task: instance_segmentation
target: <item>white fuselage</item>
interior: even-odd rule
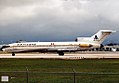
[[[96,44],[83,42],[26,42],[22,43],[15,43],[9,44],[9,47],[3,49],[3,51],[12,52],[35,52],[33,51],[38,52],[48,52],[52,51],[56,52],[61,51],[65,52],[66,51],[72,51],[85,50],[91,48],[96,48],[100,47],[100,44]]]

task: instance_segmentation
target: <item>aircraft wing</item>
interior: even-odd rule
[[[70,51],[76,51],[77,49],[77,47],[59,47],[55,48],[49,48],[46,50],[51,51],[61,51],[65,52]]]

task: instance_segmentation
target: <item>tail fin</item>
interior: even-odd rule
[[[91,41],[92,40],[96,43],[97,43],[101,44],[106,38],[108,36],[113,32],[117,32],[116,31],[110,30],[101,30],[99,31],[91,37]]]
[[[106,38],[108,36],[113,32],[117,32],[116,31],[110,30],[99,30],[98,32],[91,37],[77,37],[76,41],[79,42],[87,42],[92,43],[101,44]]]

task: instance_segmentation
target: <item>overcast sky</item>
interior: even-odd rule
[[[65,41],[74,40],[78,36],[90,36],[97,32],[98,30],[102,29],[106,29],[119,30],[119,0],[0,0],[0,41],[9,42],[13,42],[17,40],[37,41]],[[108,41],[115,42],[113,41],[119,42],[119,32],[117,32],[112,35],[106,40]]]

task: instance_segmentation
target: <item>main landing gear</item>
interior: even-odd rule
[[[64,52],[56,52],[61,56],[65,55],[64,54]]]

